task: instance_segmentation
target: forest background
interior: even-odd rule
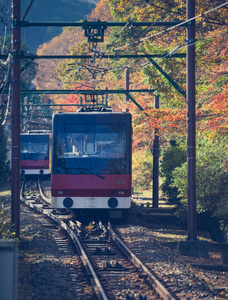
[[[87,17],[88,21],[102,21],[129,22],[123,27],[111,27],[106,29],[104,42],[96,44],[89,43],[82,29],[67,27],[59,34],[49,41],[40,45],[37,51],[38,55],[70,54],[75,55],[84,54],[93,54],[93,59],[63,60],[36,60],[34,65],[30,66],[30,76],[24,75],[23,80],[25,86],[32,82],[37,89],[123,89],[125,85],[125,69],[129,68],[130,80],[130,89],[153,89],[160,98],[160,110],[154,108],[154,98],[152,93],[136,93],[131,95],[142,106],[141,112],[133,102],[126,103],[124,95],[109,95],[109,104],[117,111],[129,109],[133,117],[133,186],[142,190],[150,188],[152,184],[152,176],[153,160],[152,153],[154,130],[159,128],[160,150],[160,162],[161,190],[168,202],[176,205],[176,214],[181,222],[185,223],[187,207],[187,174],[186,151],[186,109],[187,105],[185,96],[174,87],[148,59],[124,59],[117,56],[124,54],[163,54],[164,58],[153,58],[157,65],[172,78],[182,91],[186,91],[186,58],[172,58],[173,53],[186,53],[186,27],[179,26],[167,31],[160,27],[149,26],[145,27],[131,27],[131,21],[184,21],[186,17],[186,2],[181,0],[155,0],[101,0]],[[226,2],[220,0],[216,1],[204,0],[196,2],[196,61],[196,163],[197,199],[197,208],[199,225],[202,230],[205,218],[210,220],[208,228],[215,240],[222,240],[227,239],[228,227],[228,161],[227,157],[228,109],[227,97],[228,93],[228,56],[227,5],[217,8]],[[59,103],[63,110],[76,110],[63,105],[67,103],[79,103],[79,95],[64,96],[60,95],[42,95],[38,100],[43,103]],[[104,54],[116,55],[116,59],[103,59]],[[72,2],[66,1],[66,5],[71,9]],[[68,16],[67,21],[73,21]]]

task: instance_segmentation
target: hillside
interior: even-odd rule
[[[64,0],[51,0],[47,1],[43,0],[33,1],[30,9],[24,20],[27,21],[78,21],[86,19],[86,15],[90,13],[95,6],[98,1],[96,0],[82,0],[78,1]],[[28,46],[30,52],[36,53],[38,46],[44,43],[49,41],[56,36],[62,32],[62,28],[58,27],[28,27],[26,28],[22,28],[21,35],[22,33],[22,39]],[[28,7],[30,0],[21,1],[21,16],[23,17]]]

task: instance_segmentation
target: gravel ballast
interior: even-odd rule
[[[185,300],[189,299],[193,300],[208,299],[228,299],[228,273],[227,269],[221,270],[212,269],[208,270],[198,266],[209,265],[222,265],[221,260],[221,252],[215,243],[209,242],[213,247],[209,248],[209,259],[184,256],[179,254],[176,246],[178,241],[184,239],[186,234],[184,230],[173,225],[166,225],[164,226],[146,223],[141,219],[137,217],[139,208],[134,204],[130,219],[130,224],[118,226],[118,230],[122,237],[129,247],[146,265],[156,276],[162,280],[166,287],[171,289],[172,294],[178,299]],[[56,242],[56,238],[60,233],[60,229],[39,214],[21,204],[21,238],[19,244],[18,292],[18,300],[36,300],[40,299],[44,300],[77,299],[76,287],[70,271],[75,265],[76,258],[69,255],[65,255]],[[10,206],[9,197],[4,197],[4,209],[8,218],[10,218]],[[48,183],[45,189],[45,193],[48,194]]]

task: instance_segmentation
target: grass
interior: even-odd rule
[[[15,233],[11,231],[11,218],[10,207],[9,203],[11,199],[11,187],[10,183],[6,183],[0,187],[0,239],[10,239],[14,238]]]

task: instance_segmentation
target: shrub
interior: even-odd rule
[[[169,204],[178,204],[179,200],[178,197],[179,193],[177,187],[173,185],[173,175],[172,173],[175,168],[181,166],[186,160],[186,151],[181,148],[180,146],[176,145],[175,141],[171,140],[170,145],[166,151],[164,152],[161,163],[161,176],[165,178],[164,179],[162,186],[161,184],[162,192],[167,196]]]
[[[224,139],[218,143],[213,143],[206,140],[202,140],[197,147],[196,156],[196,196],[197,212],[200,214],[206,214],[214,218],[219,218],[221,224],[221,228],[227,232],[228,232],[227,219],[228,221],[228,172],[227,174],[228,166],[227,153],[228,147],[225,139]],[[172,173],[173,179],[173,188],[177,188],[179,194],[178,197],[180,198],[181,210],[187,210],[187,163],[184,163],[181,167],[177,167]]]
[[[2,186],[7,180],[9,176],[9,162],[7,160],[7,149],[5,148],[0,148],[0,186]]]
[[[133,186],[136,187],[147,187],[147,188],[151,185],[152,179],[153,158],[149,150],[145,150],[141,149],[141,150],[134,151],[132,155],[132,176]]]
[[[11,225],[10,223],[5,221],[4,218],[5,220],[5,214],[6,214],[0,207],[0,239],[8,239],[13,238],[15,234],[14,235],[14,231],[13,233],[11,229]]]

